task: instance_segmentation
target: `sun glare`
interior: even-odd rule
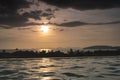
[[[40,28],[41,31],[44,32],[48,32],[49,29],[48,26],[44,25],[43,24]]]

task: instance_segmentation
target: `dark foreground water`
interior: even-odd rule
[[[0,59],[0,80],[120,80],[120,56],[116,56],[118,57],[95,57],[73,58],[34,58],[25,59],[23,58],[19,59],[13,58],[15,59]]]

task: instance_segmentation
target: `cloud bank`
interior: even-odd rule
[[[46,2],[48,4],[63,8],[72,8],[80,10],[86,10],[99,9],[103,9],[116,8],[120,7],[120,0],[38,0],[41,1]]]
[[[87,25],[102,25],[115,24],[119,24],[120,22],[120,21],[109,22],[99,23],[90,23],[77,21],[72,21],[74,22],[69,22],[58,24],[59,23],[55,23],[53,24],[57,26],[68,27],[77,27]]]
[[[8,28],[19,27],[23,27],[31,25],[40,25],[43,23],[37,23],[29,22],[30,17],[31,18],[35,20],[41,20],[41,17],[45,17],[49,20],[54,17],[53,13],[54,13],[52,9],[48,9],[44,11],[40,10],[41,9],[37,10],[33,8],[31,11],[27,12],[26,10],[26,13],[24,9],[30,8],[31,5],[35,5],[34,2],[33,2],[29,0],[0,0],[0,27],[8,29]],[[22,14],[19,13],[23,12],[22,13]]]
[[[28,24],[29,18],[31,18],[35,20],[41,20],[41,17],[46,17],[47,20],[51,20],[51,18],[55,18],[54,13],[57,10],[53,10],[49,8],[44,11],[40,10],[36,10],[32,9],[34,10],[28,12],[24,12],[23,14],[20,14],[18,10],[26,8],[29,8],[31,4],[32,5],[35,3],[31,1],[33,0],[0,0],[0,27],[8,29],[10,28],[19,27],[23,27],[31,25],[41,25],[44,23],[39,23],[29,22]],[[37,0],[40,1],[39,4],[41,1],[46,3],[50,5],[56,6],[62,8],[73,8],[79,10],[86,10],[101,9],[118,8],[120,7],[120,0],[103,0],[105,1],[101,0]],[[54,25],[58,26],[69,27],[73,27],[85,25],[100,25],[111,24],[115,24],[120,23],[119,21],[112,22],[108,23],[90,23],[78,21],[72,21],[74,22],[69,22],[58,24],[59,23],[54,23]],[[20,11],[22,12],[22,10]],[[51,24],[53,24],[52,22]]]

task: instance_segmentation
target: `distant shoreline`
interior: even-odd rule
[[[44,51],[36,51],[30,50],[32,51],[26,50],[24,51],[20,50],[16,50],[16,51],[11,53],[7,52],[4,50],[1,52],[0,53],[0,58],[37,58],[52,57],[83,57],[98,56],[119,56],[120,54],[120,49],[114,50],[101,50],[89,51],[75,50],[71,49],[66,52],[68,53],[63,52],[59,50],[55,51],[51,50],[49,51],[42,50]]]

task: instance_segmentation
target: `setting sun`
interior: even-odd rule
[[[43,24],[40,28],[41,31],[44,32],[48,32],[49,29],[48,26],[44,25]]]

